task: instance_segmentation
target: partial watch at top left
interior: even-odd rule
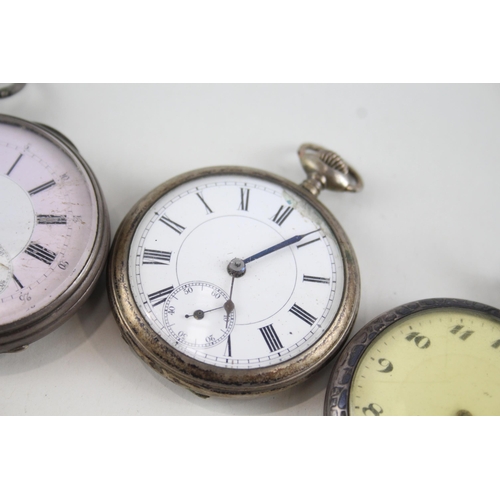
[[[73,144],[65,136],[48,126],[5,115],[0,115],[0,353],[18,351],[49,333],[69,318],[88,297],[104,267],[109,245],[110,233],[108,216],[102,192],[92,171]]]

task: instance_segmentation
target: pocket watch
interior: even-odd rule
[[[67,319],[86,299],[96,282],[104,266],[110,239],[108,217],[103,197],[96,178],[73,144],[59,132],[48,126],[5,115],[0,116],[0,353],[17,351],[47,334]],[[6,91],[1,95],[10,95]]]
[[[159,186],[139,201],[122,221],[114,240],[108,268],[108,294],[112,310],[125,340],[141,358],[162,375],[202,396],[245,396],[265,394],[297,384],[323,366],[344,342],[355,320],[359,302],[359,272],[354,252],[346,235],[334,217],[317,199],[322,188],[356,191],[363,187],[359,174],[334,153],[314,144],[304,144],[299,150],[299,156],[308,176],[301,186],[261,170],[233,166],[206,168],[183,174]]]
[[[348,415],[371,416],[402,415],[446,415],[451,416],[500,415],[500,310],[483,304],[457,299],[427,299],[402,305],[376,318],[360,330],[349,342],[342,351],[334,366],[326,394],[324,411],[326,415],[343,416]]]

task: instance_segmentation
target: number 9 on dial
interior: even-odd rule
[[[451,416],[500,415],[500,311],[492,307],[469,301],[453,299],[428,299],[403,305],[380,316],[361,329],[349,342],[340,355],[334,366],[325,399],[325,414],[339,416],[349,415],[370,416],[403,415],[446,415]]]

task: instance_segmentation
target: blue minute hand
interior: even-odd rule
[[[300,235],[295,236],[255,254],[243,260],[244,264],[246,264],[278,250],[293,244],[301,240],[305,237],[316,232],[320,231],[320,229],[316,229],[316,230]]]

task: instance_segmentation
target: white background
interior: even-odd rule
[[[500,307],[500,194],[500,85],[269,84],[69,85],[29,84],[20,94],[0,101],[0,112],[53,126],[72,140],[93,169],[101,185],[110,213],[112,235],[132,205],[150,190],[175,175],[200,167],[229,164],[261,168],[300,183],[305,178],[295,152],[302,142],[314,142],[337,151],[362,174],[366,188],[358,194],[323,192],[319,197],[344,227],[357,253],[362,282],[361,303],[354,331],[385,311],[406,302],[431,297],[464,298]],[[274,396],[248,400],[202,399],[164,379],[146,365],[125,344],[109,309],[104,276],[88,302],[66,324],[19,354],[0,354],[0,415],[321,415],[331,364],[306,383]]]

